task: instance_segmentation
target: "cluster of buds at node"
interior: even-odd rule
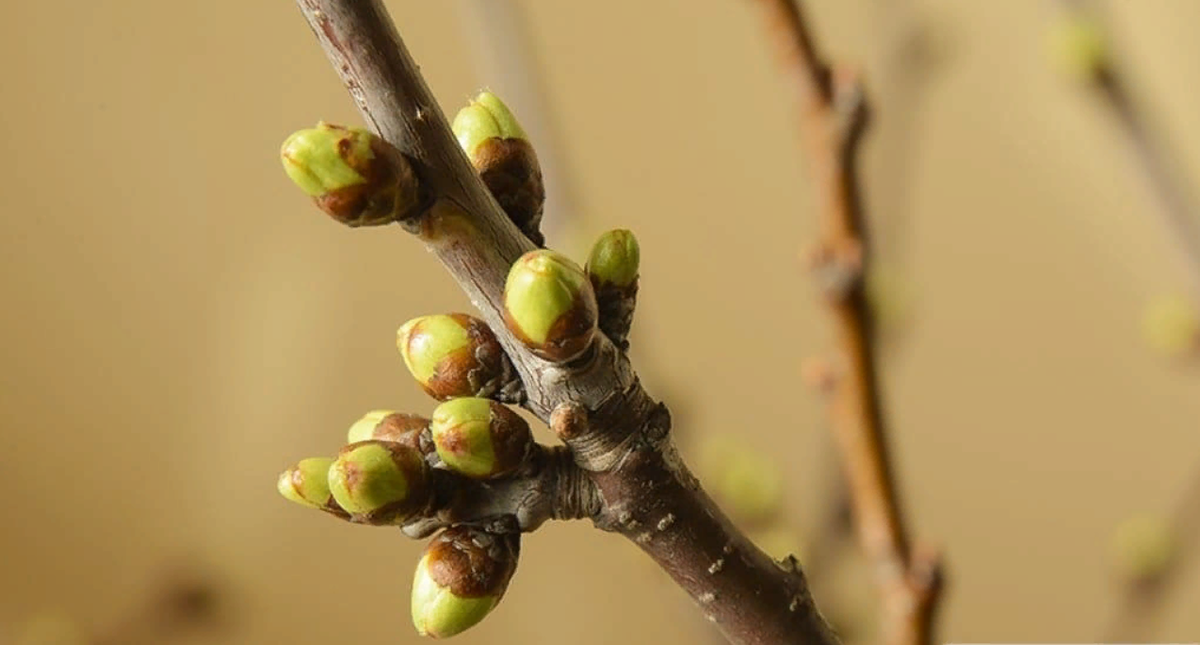
[[[497,605],[515,571],[520,540],[516,518],[491,516],[468,520],[455,514],[455,502],[479,491],[501,487],[531,473],[540,453],[527,421],[503,404],[524,402],[523,384],[494,330],[470,315],[456,313],[424,316],[406,322],[397,330],[396,345],[412,377],[427,394],[441,402],[428,418],[389,410],[371,410],[348,428],[347,442],[335,458],[304,459],[279,476],[278,491],[287,499],[352,522],[375,525],[449,527],[431,541],[417,567],[412,592],[412,618],[419,633],[433,637],[450,637],[478,623]],[[637,291],[639,249],[631,232],[616,229],[599,238],[584,268],[559,253],[541,248],[523,255],[510,268],[503,294],[504,325],[514,338],[543,360],[558,363],[587,360],[604,333],[623,350]],[[409,227],[429,202],[408,158],[368,131],[322,124],[291,135],[281,150],[286,173],[329,214],[342,223],[357,227],[399,221]],[[455,136],[492,194],[516,227],[540,247],[544,190],[536,156],[525,133],[505,105],[490,92],[482,92],[453,120]]]
[[[397,333],[397,346],[410,372],[425,392],[435,399],[446,400],[457,397],[495,397],[502,401],[519,402],[521,395],[521,384],[510,361],[492,332],[483,321],[465,314],[454,313],[425,316],[411,320],[400,327]]]
[[[589,280],[583,269],[566,257],[553,251],[543,249],[526,253],[513,264],[507,278],[504,291],[505,319],[510,331],[536,355],[546,360],[561,363],[576,359],[592,346],[596,334],[598,314],[596,298]]]
[[[598,305],[600,330],[618,347],[623,350],[629,349],[627,337],[632,323],[637,294],[640,258],[640,249],[636,238],[630,230],[618,229],[603,234],[594,244],[586,266],[586,270],[594,291]]]
[[[535,151],[528,137],[506,105],[491,92],[483,91],[455,116],[452,129],[460,145],[492,195],[514,224],[537,246],[543,246],[544,240],[540,227],[545,197],[544,184]]]
[[[421,635],[440,638],[456,635],[480,622],[500,601],[516,568],[519,551],[519,534],[494,534],[464,526],[456,526],[445,530],[430,542],[417,566],[412,587],[411,609],[414,626]]]
[[[287,138],[281,149],[281,157],[286,173],[320,208],[339,222],[353,227],[380,225],[402,220],[421,210],[424,201],[422,188],[412,165],[404,155],[377,136],[362,128],[348,128],[320,122],[316,127],[297,131]]]

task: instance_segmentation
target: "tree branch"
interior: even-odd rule
[[[885,638],[889,643],[919,644],[932,642],[933,619],[942,579],[940,558],[936,553],[913,554],[887,449],[884,419],[877,381],[872,318],[862,281],[866,246],[855,168],[858,141],[866,123],[865,101],[859,80],[850,74],[835,75],[817,53],[816,46],[799,7],[791,0],[758,0],[780,60],[794,84],[800,121],[800,132],[817,196],[821,239],[813,256],[815,275],[824,292],[826,308],[835,328],[838,357],[834,364],[834,380],[828,396],[830,414],[849,488],[861,545],[876,568],[875,574],[883,596]]]
[[[556,429],[566,440],[579,467],[586,471],[600,492],[601,506],[593,518],[597,526],[629,537],[683,587],[732,642],[749,644],[804,643],[835,644],[836,640],[812,602],[803,576],[791,559],[782,567],[754,546],[732,526],[677,457],[669,436],[669,417],[664,406],[651,400],[641,387],[626,356],[600,334],[585,356],[570,364],[554,364],[536,357],[507,330],[502,302],[505,279],[514,260],[535,247],[507,219],[470,166],[380,0],[296,0],[371,129],[410,158],[432,198],[430,208],[401,222],[435,253],[472,300],[509,355],[526,388],[526,407],[545,421],[558,409]]]

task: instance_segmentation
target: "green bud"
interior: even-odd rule
[[[375,524],[399,523],[409,519],[425,507],[429,499],[428,478],[428,467],[418,451],[407,444],[375,440],[369,440],[350,444],[344,447],[329,469],[328,487],[337,505],[349,513],[354,521]]]
[[[434,444],[441,460],[452,470],[469,477],[480,479],[500,477],[511,473],[521,466],[534,442],[528,423],[514,412],[502,404],[483,398],[456,398],[441,404],[433,412],[430,428]]]
[[[420,635],[438,638],[454,636],[477,624],[496,607],[505,592],[517,565],[519,548],[519,536],[490,534],[474,528],[457,526],[445,530],[431,541],[416,568],[412,590],[411,609],[414,626]]]
[[[1059,18],[1050,35],[1050,51],[1053,62],[1063,74],[1075,79],[1085,81],[1091,80],[1109,64],[1109,47],[1107,38],[1102,27],[1095,18],[1079,12]]]
[[[479,93],[468,106],[460,110],[453,121],[452,130],[462,148],[470,158],[474,156],[480,144],[490,139],[518,139],[528,141],[528,136],[507,106],[494,94],[486,90]]]
[[[1143,320],[1143,333],[1151,348],[1165,356],[1172,357],[1182,357],[1195,353],[1200,347],[1200,309],[1193,298],[1180,294],[1161,294],[1150,302],[1146,309]]]
[[[1165,518],[1150,515],[1130,517],[1119,524],[1113,537],[1112,550],[1114,562],[1119,574],[1133,582],[1154,580],[1162,575],[1172,563],[1176,553],[1176,538],[1172,528]]]
[[[321,509],[328,508],[331,501],[331,496],[328,483],[328,474],[334,459],[317,457],[302,460],[281,474],[277,484],[278,492],[286,499],[305,506]]]
[[[583,270],[576,264],[561,254],[545,249],[528,252],[513,264],[506,281],[504,296],[506,322],[512,332],[536,355],[553,362],[565,362],[576,358],[592,345],[597,326],[597,302],[592,286]]]
[[[281,156],[285,171],[295,184],[312,197],[319,207],[340,222],[352,226],[369,226],[389,223],[411,216],[423,202],[419,182],[409,162],[401,153],[377,136],[362,128],[347,128],[320,122],[316,127],[295,132],[286,139],[281,149]]]
[[[369,412],[351,426],[347,433],[348,444],[372,439],[384,441],[403,443],[424,454],[425,450],[422,450],[420,433],[428,427],[429,419],[416,415],[385,410],[377,410]]]
[[[637,279],[640,259],[640,250],[636,238],[630,230],[616,229],[603,234],[596,242],[593,247],[587,263],[587,271],[596,290],[609,285],[619,288],[624,288],[633,284]]]
[[[506,356],[494,335],[484,322],[465,314],[450,314],[425,316],[408,321],[397,331],[397,346],[410,372],[427,394],[438,400],[467,396],[492,396],[516,379]]]
[[[516,226],[539,247],[545,242],[539,228],[546,193],[536,153],[526,134],[510,111],[499,98],[485,90],[457,114],[453,122],[452,129],[460,144],[492,195]]]

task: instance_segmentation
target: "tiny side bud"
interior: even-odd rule
[[[591,346],[596,332],[598,315],[596,298],[591,284],[583,270],[578,265],[559,253],[544,249],[527,252],[512,265],[506,282],[504,294],[505,318],[510,330],[535,354],[544,359],[556,362],[566,362],[578,357]]]
[[[640,249],[636,238],[630,230],[617,229],[604,233],[594,244],[587,263],[587,271],[593,284],[597,289],[607,286],[622,288],[632,285],[637,280],[640,260]]]
[[[507,588],[518,562],[519,535],[498,535],[463,526],[456,526],[443,531],[430,542],[416,568],[412,589],[411,610],[414,626],[420,635],[435,638],[448,638],[475,626],[497,606]]]
[[[438,406],[433,412],[430,427],[433,441],[439,456],[449,469],[472,478],[483,479],[500,477],[511,473],[521,466],[533,444],[532,434],[526,421],[502,404],[487,399],[468,397],[450,400]]]
[[[369,440],[346,445],[328,470],[328,487],[337,505],[349,513],[353,521],[372,524],[390,524],[401,523],[412,518],[427,505],[430,493],[428,485],[428,467],[418,451],[407,444],[375,440]]]
[[[484,322],[466,314],[456,313],[425,316],[408,321],[397,331],[397,346],[411,374],[426,393],[439,400],[468,396],[492,396],[512,387],[516,377],[496,337]]]

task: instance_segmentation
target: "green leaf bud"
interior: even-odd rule
[[[1132,582],[1147,582],[1158,578],[1164,574],[1174,559],[1177,551],[1177,542],[1174,531],[1165,518],[1152,515],[1143,515],[1129,518],[1121,522],[1113,535],[1112,550],[1113,561],[1119,575]]]
[[[441,404],[433,412],[430,427],[434,445],[441,460],[452,470],[468,477],[480,479],[500,477],[511,473],[522,465],[533,443],[532,434],[526,421],[502,404],[483,398],[468,397],[453,399]]]
[[[412,589],[411,608],[413,623],[419,634],[435,638],[447,638],[460,633],[479,623],[500,601],[516,569],[519,549],[519,536],[490,534],[478,529],[457,526],[445,530],[431,541],[416,568]]]
[[[597,302],[591,284],[583,270],[568,258],[553,251],[543,249],[526,253],[514,263],[507,278],[504,294],[505,318],[509,329],[537,356],[555,362],[566,362],[578,357],[592,345],[597,327]]]
[[[462,148],[497,202],[521,231],[540,247],[544,240],[540,231],[540,225],[545,197],[545,191],[541,172],[535,151],[526,134],[505,104],[491,92],[483,91],[455,116],[452,129]]]
[[[349,226],[373,226],[404,219],[419,211],[424,201],[418,178],[405,156],[377,136],[362,128],[348,128],[320,122],[316,127],[297,131],[286,139],[281,149],[281,158],[286,173],[300,189],[312,197],[319,207],[338,221]]]
[[[277,483],[278,492],[288,500],[308,507],[321,509],[328,508],[332,500],[328,484],[328,472],[334,460],[330,458],[316,457],[302,460],[281,474]]]
[[[420,453],[409,444],[375,440],[369,440],[350,444],[344,447],[329,469],[328,487],[336,503],[351,515],[353,521],[375,524],[401,523],[411,518],[425,507],[430,499],[428,467]]]
[[[351,426],[347,433],[348,444],[372,439],[406,444],[424,454],[425,450],[422,449],[420,433],[428,427],[429,419],[416,415],[385,410],[377,410],[369,412]]]
[[[508,360],[495,336],[484,322],[465,314],[455,313],[425,316],[408,321],[397,331],[397,346],[410,372],[425,392],[434,398],[440,400],[466,396],[493,396],[505,388],[512,388],[516,377]]]
[[[587,263],[587,271],[594,287],[598,290],[606,286],[621,288],[628,287],[634,283],[638,276],[640,257],[640,250],[636,238],[630,230],[616,229],[604,233],[594,244]]]

